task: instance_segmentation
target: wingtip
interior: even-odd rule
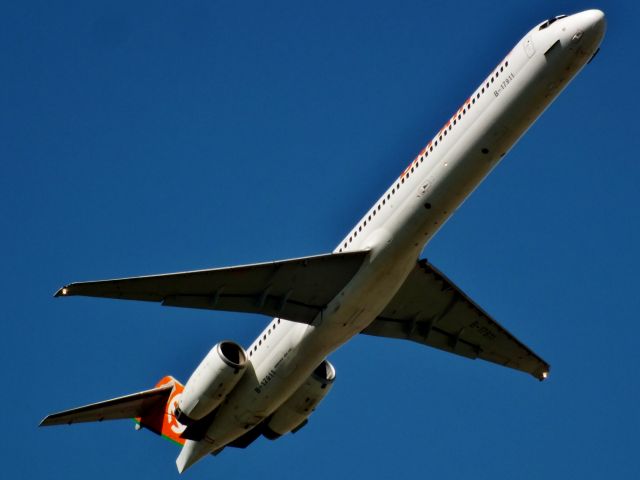
[[[535,376],[538,380],[542,382],[548,379],[550,371],[550,367],[547,365],[545,368],[540,370],[541,371],[536,372]]]
[[[62,297],[70,295],[69,294],[69,287],[70,286],[66,285],[58,289],[54,295],[54,298]]]
[[[50,416],[47,416],[43,418],[39,424],[38,427],[48,426],[48,424],[47,422]]]

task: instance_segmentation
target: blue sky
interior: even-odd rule
[[[403,342],[373,338],[356,338],[330,357],[339,374],[335,387],[303,430],[274,442],[259,440],[248,451],[231,450],[195,465],[186,475],[192,478],[328,478],[416,476],[434,478],[625,478],[637,473],[637,434],[640,423],[638,248],[639,243],[637,85],[640,68],[635,36],[640,12],[635,2],[534,1],[530,2],[205,2],[4,2],[1,7],[0,156],[4,169],[0,176],[3,318],[0,354],[5,378],[3,473],[7,478],[176,478],[176,447],[125,422],[42,429],[36,426],[47,413],[148,388],[166,373],[185,380],[214,342],[228,337],[247,345],[269,320],[246,315],[163,308],[153,304],[77,298],[62,300],[51,298],[58,286],[75,281],[221,266],[329,252],[483,78],[531,26],[547,17],[598,6],[608,15],[608,30],[600,55],[575,80],[434,239],[423,254],[506,327],[552,364],[551,379],[542,384],[523,374]]]

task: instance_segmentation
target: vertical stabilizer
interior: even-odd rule
[[[166,403],[162,407],[151,410],[147,412],[141,417],[136,417],[135,420],[140,426],[150,430],[159,435],[179,445],[184,445],[185,440],[179,436],[185,430],[186,426],[178,422],[174,414],[177,403],[183,391],[184,387],[180,382],[171,376],[166,376],[157,383],[156,388],[167,386],[172,384],[173,388]]]

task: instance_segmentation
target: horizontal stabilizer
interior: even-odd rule
[[[410,340],[470,358],[478,358],[528,373],[540,380],[547,378],[550,365],[537,355],[505,329],[446,277],[426,260],[420,260],[395,296],[379,317],[362,332],[364,334]]]
[[[79,423],[142,417],[157,409],[163,410],[174,387],[173,382],[156,388],[96,403],[48,415],[42,421],[39,426],[48,426]]]
[[[306,323],[311,323],[319,312],[326,306],[355,275],[368,252],[367,251],[330,254],[257,264],[186,272],[77,283],[73,283],[60,289],[54,296],[86,296],[159,302],[166,306],[171,306],[255,313]]]

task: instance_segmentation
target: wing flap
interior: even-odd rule
[[[498,323],[443,274],[425,260],[420,260],[396,295],[378,318],[361,333],[378,336],[406,339],[470,358],[478,358],[526,372],[541,380],[548,374],[550,366]]]
[[[112,399],[52,414],[43,419],[39,426],[48,426],[79,423],[142,417],[148,413],[164,406],[168,399],[174,387],[173,382],[160,387]]]
[[[55,296],[84,296],[160,302],[166,306],[171,306],[256,313],[281,317],[310,324],[321,309],[352,279],[368,252],[360,251],[316,256],[250,265],[100,281],[73,283],[60,289]]]

